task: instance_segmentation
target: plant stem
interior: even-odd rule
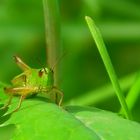
[[[53,67],[55,64],[58,58],[60,51],[60,27],[59,10],[58,1],[56,0],[43,0],[44,12],[45,21],[46,35],[47,51],[47,64],[48,64],[50,68],[54,68]],[[55,66],[54,71],[54,73],[55,85],[59,84],[58,83],[58,66]]]
[[[129,110],[132,110],[139,96],[140,90],[140,74],[139,72],[136,76],[136,80],[135,81],[131,87],[131,88],[126,97],[126,100]],[[122,113],[122,109],[121,108],[120,113]]]
[[[93,38],[94,39],[98,49],[103,61],[109,76],[113,86],[116,92],[116,94],[123,109],[125,115],[127,119],[132,119],[131,113],[130,113],[126,103],[125,98],[120,87],[120,85],[114,69],[109,56],[103,40],[101,35],[98,29],[91,18],[90,17],[86,17],[86,20],[88,25]]]

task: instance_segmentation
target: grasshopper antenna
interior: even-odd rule
[[[64,52],[57,60],[54,65],[53,65],[51,69],[54,71],[54,69],[59,62],[60,64],[60,62],[66,54],[66,52]]]
[[[45,72],[47,75],[47,72],[45,68],[45,65],[41,63],[40,59],[39,58],[37,59],[38,63],[39,64],[44,68],[42,68]]]

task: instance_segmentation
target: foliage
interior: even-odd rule
[[[20,111],[13,114],[9,113],[16,107],[19,99],[15,97],[14,101],[10,107],[0,111],[0,139],[4,140],[23,139],[67,139],[68,137],[73,140],[78,139],[109,139],[139,139],[140,130],[140,126],[138,122],[140,122],[140,112],[139,108],[140,102],[139,94],[140,90],[139,86],[140,80],[139,70],[140,66],[139,56],[140,48],[140,42],[139,38],[140,34],[140,9],[138,0],[90,0],[71,1],[61,0],[44,0],[44,4],[39,0],[14,0],[6,1],[2,0],[0,6],[0,54],[0,81],[7,83],[16,75],[20,72],[12,60],[12,56],[17,54],[25,60],[29,66],[37,68],[46,66],[46,55],[49,66],[54,65],[57,61],[58,56],[67,53],[62,60],[57,66],[60,70],[56,77],[59,75],[56,82],[64,93],[64,105],[68,105],[72,104],[76,106],[64,106],[60,108],[43,97],[37,97],[25,100]],[[101,36],[98,38],[92,34],[98,47],[104,46],[104,41],[107,46],[107,49],[119,79],[119,81],[112,71],[108,60],[104,56],[105,50],[101,55],[116,92],[118,97],[115,96],[113,87],[111,85],[100,57],[84,20],[85,15],[88,15],[94,19],[98,26],[104,39],[103,43]],[[130,114],[125,102],[124,98],[125,96],[128,107],[132,112],[133,118],[136,122],[124,119],[116,114],[108,111],[123,113],[122,108],[125,113],[126,117],[130,119]],[[7,97],[3,92],[3,88],[8,86],[0,82],[0,101],[1,107],[6,101]],[[48,54],[46,52],[46,40],[51,42],[47,44]],[[88,105],[92,107],[85,107],[82,105]],[[45,13],[43,16],[43,6]],[[57,11],[59,6],[60,12]],[[61,31],[60,29],[61,22]]]
[[[113,140],[124,139],[132,139],[138,140],[140,136],[140,126],[138,123],[124,119],[116,114],[108,111],[101,110],[96,108],[79,106],[69,106],[61,108],[42,97],[37,97],[30,99],[26,99],[23,103],[22,108],[17,112],[11,115],[10,119],[4,122],[2,127],[0,127],[0,137],[7,136],[2,140],[15,140],[32,139],[36,140],[40,139],[59,140],[64,140],[68,138],[71,140],[80,140],[84,138],[86,140],[95,140],[106,139],[110,140],[115,139]],[[18,98],[15,98],[7,113],[10,113],[14,109],[17,104]],[[2,113],[1,109],[0,113]],[[4,134],[8,133],[8,135]]]

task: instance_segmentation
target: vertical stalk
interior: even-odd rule
[[[99,30],[96,26],[93,20],[89,17],[85,17],[87,23],[90,31],[95,42],[102,59],[107,71],[113,86],[116,92],[116,94],[120,103],[124,113],[127,119],[133,120],[132,119],[131,112],[130,112],[126,103],[125,98],[123,94],[122,90],[120,86],[120,84],[117,77],[116,73],[114,69],[110,58],[105,45]]]
[[[138,72],[136,76],[136,80],[135,81],[131,87],[129,92],[128,93],[126,97],[126,102],[130,111],[132,111],[132,110],[134,107],[139,97],[140,93],[140,73]],[[120,113],[122,113],[123,112],[121,107]]]
[[[58,1],[56,0],[43,0],[44,12],[45,22],[46,38],[47,48],[46,46],[47,50],[46,48],[47,54],[46,52],[47,56],[47,63],[50,68],[54,68],[53,67],[55,64],[58,58],[60,51],[60,27],[59,10]],[[54,74],[55,84],[56,86],[58,83],[58,65],[52,70],[54,70]]]

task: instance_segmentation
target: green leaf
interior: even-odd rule
[[[7,121],[11,116],[10,112],[9,114],[4,115],[0,117],[0,125]]]
[[[8,107],[4,109],[0,109],[0,118],[8,111]],[[0,108],[3,107],[3,104],[0,104]],[[0,121],[1,121],[1,120],[0,119]]]
[[[0,127],[0,138],[4,138],[1,140],[27,140],[31,139],[36,140],[40,139],[45,140],[43,139],[52,140],[67,140],[65,139],[74,140],[80,140],[84,138],[84,140],[99,140],[103,139],[108,140],[122,140],[126,139],[133,140],[139,140],[140,136],[140,124],[129,120],[124,119],[116,114],[108,111],[106,111],[91,107],[69,106],[64,108],[58,106],[50,102],[44,97],[37,97],[29,99],[24,99],[22,106],[18,112],[14,113],[10,116],[10,112],[15,109],[18,104],[19,98],[15,97],[12,103],[9,107],[8,113],[7,110],[1,111],[1,117],[5,117],[7,119],[0,119],[4,123]],[[1,95],[5,93],[0,93]],[[7,118],[4,116],[8,116]]]
[[[0,139],[3,140],[11,140],[13,134],[16,129],[15,125],[13,124],[11,124],[6,126],[0,127]]]
[[[7,96],[4,92],[3,88],[7,86],[7,84],[3,83],[0,81],[0,102],[5,99],[7,98]]]
[[[12,117],[5,123],[8,124],[16,124],[17,128],[14,135],[13,136],[12,140],[20,140],[27,139],[25,140],[31,139],[36,140],[40,139],[55,140],[67,140],[65,139],[74,140],[80,140],[84,138],[84,140],[99,140],[103,139],[108,140],[118,140],[118,139],[122,140],[126,139],[133,140],[139,140],[140,134],[140,126],[138,123],[128,120],[124,119],[117,115],[117,114],[102,110],[96,108],[72,106],[64,108],[61,108],[56,105],[52,103],[49,103],[44,100],[44,98],[36,98],[32,99],[27,99],[24,101],[20,110],[12,115]],[[12,103],[12,109],[16,107],[15,101],[13,105]]]
[[[8,124],[14,123],[17,127],[17,131],[15,131],[15,135],[13,136],[12,140],[26,140],[30,139],[37,140],[41,139],[42,140],[67,140],[65,139],[74,140],[80,140],[84,138],[86,139],[84,140],[100,140],[100,139],[94,131],[87,127],[79,120],[74,117],[74,116],[63,109],[54,104],[39,100],[33,100],[27,99],[27,100],[23,102],[22,108],[17,112],[13,114],[11,118],[9,119]]]
[[[10,140],[16,128],[15,124],[4,125],[4,123],[8,120],[10,120],[8,119],[12,116],[11,115],[9,112],[7,115],[8,107],[4,109],[1,109],[2,106],[3,108],[3,104],[0,104],[0,139],[3,140]]]
[[[92,130],[94,130],[101,139],[108,140],[139,140],[140,136],[140,124],[137,123],[126,119],[121,118],[121,117],[114,113],[107,111],[106,111],[91,107],[74,107],[70,106],[72,107],[67,107],[67,110],[71,113],[78,119],[82,122],[89,128]]]

